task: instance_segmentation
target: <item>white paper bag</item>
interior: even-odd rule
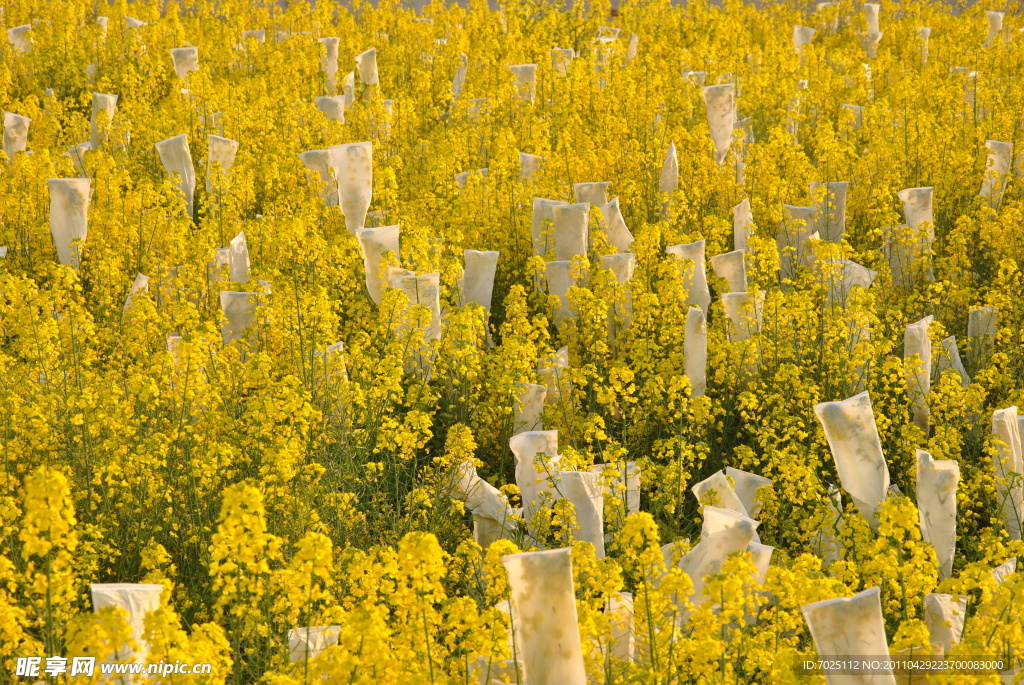
[[[464,253],[464,269],[461,292],[463,306],[471,303],[477,303],[488,313],[490,313],[495,273],[500,253],[496,251],[481,251],[466,249]]]
[[[828,565],[840,559],[842,551],[842,545],[838,536],[843,517],[842,512],[843,507],[841,493],[837,487],[829,486],[826,504],[826,517],[819,530],[812,539],[812,552],[823,560],[824,564]]]
[[[238,142],[216,135],[208,134],[208,148],[206,178],[206,192],[211,192],[214,187],[213,179],[217,174],[227,178],[233,165],[239,146]]]
[[[701,505],[709,506],[736,512],[748,517],[748,512],[739,498],[723,472],[717,471],[710,476],[692,486],[691,491]]]
[[[131,287],[123,308],[123,311],[127,312],[131,305],[135,295],[140,292],[147,292],[150,278],[140,273],[136,275],[136,276]]]
[[[734,343],[746,341],[760,332],[762,322],[765,291],[755,292],[741,292],[725,293],[720,296],[727,317],[729,321],[728,332],[729,341]]]
[[[399,242],[400,229],[398,225],[381,227],[356,229],[355,233],[363,256],[367,291],[375,304],[380,305],[382,290],[380,274],[380,264],[385,252],[389,251],[394,254],[396,261],[400,261]]]
[[[735,90],[733,84],[723,84],[712,86],[707,86],[702,89],[707,110],[707,117],[711,137],[716,150],[716,162],[720,165],[724,163],[730,147],[735,118]]]
[[[327,119],[337,121],[343,125],[345,122],[345,98],[342,94],[337,96],[319,96],[315,98],[315,105],[317,110],[323,113]]]
[[[666,247],[666,253],[676,258],[684,265],[683,273],[690,269],[689,289],[686,304],[700,307],[703,311],[707,312],[711,299],[706,277],[705,252],[705,241],[701,240],[693,243]],[[690,262],[692,267],[686,268],[686,262]]]
[[[994,411],[992,419],[992,436],[996,452],[993,458],[996,477],[1003,482],[997,482],[997,493],[1003,512],[1004,524],[1011,540],[1020,540],[1024,518],[1024,488],[1020,477],[1024,472],[1024,460],[1017,407],[1013,406],[1008,408]]]
[[[10,42],[16,52],[23,53],[27,53],[31,51],[32,40],[31,35],[31,24],[24,24],[7,30],[7,35]]]
[[[145,26],[147,22],[131,17],[126,17],[125,20],[126,26],[130,29],[136,29]]]
[[[956,493],[960,478],[960,470],[958,462],[951,460],[934,460],[930,453],[920,449],[916,451],[917,463],[916,489],[922,538],[934,546],[938,559],[940,580],[950,577],[956,548]]]
[[[364,227],[367,212],[372,199],[373,161],[371,141],[332,146],[328,149],[333,170],[338,186],[339,204],[345,217],[346,227],[352,232]]]
[[[164,589],[161,584],[111,583],[109,584],[92,584],[90,587],[94,611],[109,607],[117,607],[127,614],[127,620],[132,632],[132,640],[138,648],[133,651],[127,643],[117,647],[107,663],[119,662],[144,663],[149,652],[149,646],[143,639],[145,627],[144,620],[148,613],[158,610],[160,606],[160,597]],[[133,679],[127,678],[122,683],[131,683]]]
[[[693,591],[689,598],[694,605],[699,605],[710,599],[702,595],[708,575],[721,572],[722,564],[729,555],[746,550],[754,539],[758,522],[738,514],[733,517],[723,517],[714,528],[704,531],[698,544],[680,560],[679,566],[690,578],[693,584]],[[706,513],[714,507],[705,507]]]
[[[359,78],[361,82],[367,85],[379,85],[379,79],[376,52],[376,48],[372,48],[357,55],[355,59]]]
[[[815,227],[819,232],[821,239],[839,243],[845,235],[847,197],[849,182],[814,183],[810,183],[810,192],[812,197],[817,197],[820,188],[824,188],[824,198],[816,203],[816,216]]]
[[[194,196],[196,180],[193,162],[186,134],[181,134],[159,142],[155,146],[165,170],[172,178],[177,174],[180,189],[184,197],[186,215],[191,219],[194,215]]]
[[[725,473],[733,482],[733,489],[743,505],[744,509],[750,517],[755,517],[760,513],[761,505],[757,500],[757,495],[759,488],[772,487],[773,481],[769,478],[730,467],[725,467]]]
[[[4,112],[3,149],[9,160],[13,161],[15,153],[21,151],[25,151],[27,147],[27,137],[32,119],[10,112]]]
[[[634,618],[634,599],[632,593],[624,592],[617,592],[612,594],[606,605],[605,612],[609,617],[611,625],[607,655],[614,659],[630,662],[635,659],[635,640],[633,632]]]
[[[752,232],[753,219],[750,206],[749,198],[744,198],[740,203],[733,208],[733,224],[734,250],[748,250],[748,239]]]
[[[980,196],[989,198],[993,204],[998,204],[1011,166],[1013,144],[1009,142],[1002,142],[988,139],[985,144],[989,152]]]
[[[220,305],[227,324],[221,329],[223,345],[228,346],[231,342],[241,339],[255,319],[255,311],[258,304],[258,297],[257,293],[226,291],[221,291],[220,296]]]
[[[183,47],[171,49],[170,54],[172,58],[174,70],[178,77],[184,79],[192,72],[198,70],[199,66],[199,54],[198,47]]]
[[[346,74],[342,81],[342,94],[345,99],[345,104],[347,108],[353,105],[355,100],[355,72],[353,71]]]
[[[921,51],[921,63],[923,64],[927,63],[929,52],[929,42],[931,31],[931,27],[918,27],[918,32],[922,42]]]
[[[967,596],[962,596],[955,598],[950,594],[933,594],[929,593],[924,596],[925,620],[929,632],[931,644],[941,645],[944,654],[961,641],[966,613]]]
[[[823,427],[843,487],[853,499],[855,505],[874,530],[879,526],[875,514],[878,507],[885,499],[889,490],[890,476],[882,450],[868,392],[864,392],[842,401],[826,402],[815,405],[813,409]]]
[[[513,65],[509,67],[515,79],[517,90],[517,97],[523,101],[533,102],[535,98],[536,88],[536,76],[537,64],[525,64],[523,65]]]
[[[980,368],[991,356],[995,339],[998,329],[999,312],[996,308],[989,306],[973,307],[969,310],[968,330],[968,336],[970,355],[970,360],[974,368]]]
[[[570,261],[577,255],[587,256],[589,241],[589,216],[590,204],[585,202],[569,205],[555,205],[552,210],[555,232],[554,243],[557,261]]]
[[[605,182],[595,182],[577,183],[573,185],[574,195],[577,203],[586,203],[596,206],[604,206],[609,202],[608,195],[608,188],[611,182],[607,181]]]
[[[325,76],[325,87],[329,93],[333,93],[336,87],[336,77],[338,69],[340,37],[324,37],[317,40],[324,47],[324,51],[321,55],[321,66]]]
[[[784,205],[783,210],[784,218],[776,238],[777,247],[780,259],[780,277],[784,280],[795,280],[798,274],[799,266],[805,259],[808,253],[807,243],[810,236],[814,233],[820,233],[817,226],[818,212],[816,207]]]
[[[90,121],[90,145],[92,149],[98,149],[105,137],[105,127],[109,126],[114,116],[118,99],[117,95],[92,92],[92,107]]]
[[[895,677],[885,663],[889,654],[880,599],[880,588],[872,587],[850,597],[826,600],[804,605],[802,610],[815,644],[817,654],[825,659],[857,660],[862,657],[880,658],[882,668],[869,670],[857,675],[841,675],[826,671],[825,680],[828,685],[896,685]]]
[[[714,273],[717,277],[726,281],[729,292],[747,292],[747,277],[743,250],[735,250],[728,253],[714,256],[710,259]]]
[[[546,159],[545,157],[519,152],[520,166],[520,180],[532,180],[537,172],[541,170]]]
[[[50,212],[49,217],[50,227],[60,263],[78,269],[80,265],[81,245],[85,241],[88,230],[88,210],[91,196],[90,179],[51,179],[47,181],[50,197]]]
[[[662,168],[660,177],[659,188],[660,192],[672,193],[679,189],[679,165],[675,142],[671,142],[665,157]]]
[[[557,73],[564,76],[568,74],[571,63],[575,55],[575,50],[571,48],[559,48],[557,47],[550,50],[552,66],[553,70]]]
[[[868,34],[881,32],[879,19],[880,9],[880,4],[874,3],[864,3],[864,8]]]
[[[702,309],[692,306],[688,308],[684,342],[684,369],[691,386],[691,397],[704,396],[706,388],[707,342],[706,313]]]
[[[522,629],[521,656],[530,685],[586,685],[587,681],[578,626],[570,548],[521,553],[503,557],[502,561],[508,573],[512,597]]]
[[[550,507],[559,496],[553,486],[558,486],[559,464],[562,458],[558,454],[558,430],[549,431],[527,431],[513,436],[509,442],[516,464],[515,471],[516,483],[520,490],[523,505],[524,519],[528,528],[532,528],[534,516],[539,511]]]
[[[935,317],[929,316],[907,326],[904,335],[904,360],[906,372],[906,387],[913,411],[915,424],[927,435],[930,413],[927,404],[927,396],[931,388],[932,363],[931,344],[928,328]]]
[[[329,647],[337,645],[340,634],[340,626],[329,626],[303,627],[290,629],[288,633],[289,651],[289,662],[294,663],[315,659]]]
[[[459,61],[452,83],[452,90],[453,98],[456,102],[463,91],[468,72],[468,56],[464,53],[459,55]]]
[[[793,26],[792,38],[794,46],[797,52],[800,52],[804,46],[812,42],[816,31],[815,29],[797,25]]]
[[[627,252],[634,241],[634,237],[626,225],[620,209],[619,197],[611,199],[607,204],[601,207],[603,218],[604,216],[606,238],[609,244],[616,248],[619,253]]]
[[[230,280],[239,283],[247,283],[250,279],[249,275],[250,261],[246,238],[244,232],[239,232],[230,242],[228,263],[230,276]]]
[[[548,294],[557,296],[559,302],[553,313],[553,320],[556,326],[560,327],[565,320],[574,316],[570,308],[570,302],[568,298],[568,289],[574,286],[575,282],[572,276],[571,262],[560,260],[546,263],[546,271]]]
[[[986,11],[986,15],[988,26],[988,33],[985,44],[987,48],[996,44],[998,39],[1003,31],[1003,26],[1004,12],[1000,11],[991,11]]]
[[[631,461],[623,463],[593,465],[590,470],[595,473],[601,474],[602,481],[605,485],[603,492],[605,497],[610,497],[625,501],[625,511],[628,516],[639,512],[640,506],[641,471],[636,462]],[[606,471],[613,471],[617,474],[609,482],[604,475]]]
[[[435,272],[419,275],[405,275],[391,279],[390,283],[392,287],[402,290],[409,299],[409,307],[421,305],[427,306],[431,314],[430,321],[421,327],[425,342],[440,340],[442,335],[440,296],[440,274]]]
[[[513,424],[512,436],[522,433],[537,431],[543,431],[542,415],[548,390],[547,386],[530,383],[516,383],[516,396],[514,401]]]
[[[947,369],[954,369],[960,378],[962,386],[965,387],[969,385],[971,380],[963,364],[956,342],[955,336],[949,336],[941,341],[942,351],[935,363],[935,373],[937,378],[940,378]]]
[[[550,250],[555,248],[554,209],[558,207],[567,207],[568,203],[556,200],[534,197],[532,215],[531,232],[534,254],[544,257]],[[550,221],[550,225],[544,223]]]
[[[589,471],[562,471],[559,475],[559,487],[561,496],[573,503],[577,528],[573,538],[594,544],[596,558],[605,558],[604,538],[604,501],[600,478],[600,474]]]
[[[330,153],[326,150],[310,150],[300,154],[299,157],[306,169],[319,176],[319,180],[325,184],[324,196],[327,206],[337,206],[339,197],[337,183],[334,177]]]

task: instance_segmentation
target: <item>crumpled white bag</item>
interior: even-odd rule
[[[47,181],[50,197],[50,206],[49,223],[60,263],[78,269],[80,265],[81,245],[85,241],[88,230],[88,208],[91,198],[90,179],[51,179]]]
[[[179,178],[179,187],[184,197],[186,215],[191,219],[194,215],[194,195],[196,182],[194,166],[188,142],[187,134],[184,133],[154,144],[166,171],[173,178],[176,174]]]
[[[710,598],[703,596],[707,576],[714,573],[719,573],[726,558],[731,554],[747,550],[756,535],[756,529],[759,523],[745,516],[737,514],[733,516],[716,517],[714,528],[702,529],[700,541],[679,561],[679,566],[690,578],[693,584],[693,590],[689,598],[695,606],[702,604]],[[709,509],[714,516],[715,508],[706,506],[704,510],[707,518]],[[705,525],[709,521],[705,517]]]
[[[919,188],[909,188],[898,192],[897,197],[903,203],[905,220],[907,225],[916,229],[924,222],[933,223],[933,187],[921,187]]]
[[[249,273],[250,267],[250,259],[248,250],[246,237],[244,232],[239,232],[230,242],[228,250],[228,261],[230,280],[239,283],[247,283],[250,279]]]
[[[691,491],[701,505],[733,511],[745,516],[749,515],[747,510],[722,471],[716,471],[710,476],[692,486]]]
[[[1003,28],[1004,12],[1000,11],[994,11],[988,10],[986,15],[988,26],[988,34],[985,42],[986,47],[991,47],[996,43],[996,39],[1003,33]]]
[[[716,163],[720,165],[724,163],[730,147],[735,118],[735,89],[733,84],[721,84],[702,88],[707,111],[707,117],[711,137],[716,150]]]
[[[812,407],[822,425],[843,487],[851,496],[856,507],[876,532],[878,524],[875,514],[878,507],[885,499],[889,490],[890,476],[882,450],[868,391],[842,401],[824,402]]]
[[[918,27],[918,34],[922,41],[921,54],[921,64],[927,64],[929,53],[929,43],[931,32],[931,27]]]
[[[355,72],[351,71],[346,74],[342,82],[342,94],[345,99],[345,104],[347,108],[353,105],[355,100]]]
[[[821,657],[828,659],[853,660],[868,657],[882,660],[880,667],[862,675],[842,675],[826,672],[826,685],[852,685],[862,683],[866,685],[896,685],[895,678],[885,662],[889,654],[880,599],[880,589],[876,586],[860,592],[849,598],[838,598],[811,603],[803,606],[802,611],[814,641],[817,653]]]
[[[198,47],[182,47],[169,50],[172,58],[174,70],[178,77],[184,79],[192,72],[198,70],[199,66],[199,54]]]
[[[372,198],[373,160],[371,141],[332,146],[328,149],[331,163],[338,186],[338,201],[344,215],[348,230],[354,231],[365,226],[365,220]]]
[[[707,312],[711,299],[706,277],[705,252],[705,241],[701,240],[693,243],[677,245],[666,247],[666,253],[674,257],[684,264],[688,261],[693,264],[691,274],[686,304],[700,307],[703,311]]]
[[[842,550],[842,544],[837,536],[838,536],[843,517],[842,512],[843,508],[841,492],[834,486],[829,486],[826,506],[828,515],[812,541],[812,553],[822,559],[826,566],[840,559]]]
[[[516,635],[521,635],[520,653],[530,685],[586,685],[587,679],[579,632],[572,571],[571,547],[551,550],[514,554],[503,557],[502,561],[508,573],[512,599],[515,606],[519,625]]]
[[[927,316],[919,321],[906,326],[904,336],[904,358],[907,395],[911,403],[915,423],[927,436],[930,412],[927,405],[927,396],[931,388],[932,363],[931,344],[928,328],[934,320],[934,316]]]
[[[92,92],[92,107],[90,121],[90,145],[92,149],[98,149],[105,137],[104,130],[110,123],[114,116],[119,95]]]
[[[917,464],[916,485],[920,524],[923,540],[933,545],[938,559],[940,580],[950,577],[956,548],[956,494],[960,476],[959,462],[952,460],[934,460],[931,454],[919,448],[916,452]]]
[[[999,310],[990,306],[981,307],[972,307],[969,312],[968,327],[968,339],[972,365],[976,368],[980,368],[991,355],[998,328]]]
[[[556,47],[550,50],[552,67],[555,72],[563,76],[568,75],[569,69],[572,61],[576,55],[575,50],[571,48],[560,48]]]
[[[639,512],[640,506],[641,471],[636,462],[630,461],[624,463],[625,469],[623,470],[621,462],[610,464],[598,464],[591,467],[591,472],[601,474],[604,485],[603,493],[605,497],[620,499],[624,498],[626,515],[631,515]],[[609,481],[604,475],[606,471],[615,472],[614,476]]]
[[[331,626],[300,627],[291,629],[288,633],[289,651],[289,659],[291,663],[301,662],[314,659],[324,652],[327,648],[338,644],[340,633],[340,626],[335,625]]]
[[[25,151],[27,147],[27,137],[32,119],[10,112],[4,112],[3,150],[7,155],[8,159],[12,161],[16,152]]]
[[[773,481],[769,478],[731,467],[725,467],[725,474],[734,481],[732,488],[741,502],[747,515],[755,517],[760,513],[761,505],[757,498],[758,489],[773,486]]]
[[[463,91],[468,72],[468,55],[461,53],[459,59],[459,63],[453,78],[452,87],[453,100],[457,101]]]
[[[400,230],[398,225],[381,227],[357,229],[355,233],[363,256],[365,273],[366,287],[373,302],[379,306],[381,300],[382,290],[380,272],[380,262],[386,252],[391,251],[394,255],[396,260],[400,260],[399,243]]]

